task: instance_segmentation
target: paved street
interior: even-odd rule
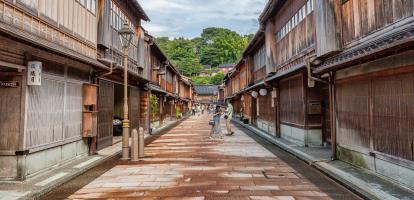
[[[294,158],[276,147],[257,138],[246,135],[241,128],[235,127],[236,134],[223,140],[208,140],[210,126],[208,125],[209,115],[198,117],[190,118],[152,142],[146,149],[146,158],[137,163],[123,162],[118,160],[107,163],[108,171],[101,169],[95,169],[76,179],[72,183],[68,183],[50,194],[44,199],[58,199],[62,198],[77,199],[90,199],[94,198],[107,199],[195,199],[219,199],[286,200],[335,199],[357,199],[359,198],[301,161]],[[65,192],[75,189],[75,194],[65,194]],[[88,179],[88,173],[98,173],[93,176]]]

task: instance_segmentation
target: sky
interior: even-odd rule
[[[199,36],[204,28],[215,27],[228,28],[241,34],[246,34],[255,33],[259,27],[258,18],[268,0],[138,0],[151,20],[150,22],[144,22],[143,27],[152,35],[156,37],[166,37],[173,38],[178,37],[193,38]]]

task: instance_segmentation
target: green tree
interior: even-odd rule
[[[211,77],[210,82],[210,84],[216,85],[220,85],[222,82],[225,76],[226,75],[222,72],[221,72],[217,74],[216,75]]]
[[[156,115],[159,111],[158,104],[159,100],[157,96],[153,94],[150,97],[150,107],[151,118],[153,121],[156,120]]]
[[[221,72],[213,76],[207,77],[200,77],[198,76],[192,77],[192,82],[195,84],[206,84],[219,85],[221,84],[223,79],[225,75],[225,74]]]
[[[204,71],[203,65],[210,65],[214,68],[216,68],[221,64],[235,63],[239,60],[244,49],[254,36],[253,34],[243,35],[225,28],[217,28],[213,27],[204,29],[201,35],[193,39],[178,38],[172,39],[165,37],[157,38],[157,42],[161,48],[167,55],[171,61],[180,71],[180,72],[186,76],[192,77],[194,82],[198,84],[219,84],[224,76],[224,74],[218,74],[213,77],[196,77],[203,71],[209,74],[212,72]]]
[[[221,64],[226,63],[233,63],[237,62],[240,57],[242,52],[249,42],[248,37],[243,36],[234,31],[228,29],[222,28],[207,28],[204,29],[200,39],[197,38],[197,48],[199,52],[200,56],[200,60],[202,64],[209,64],[213,67],[217,67]]]
[[[165,52],[171,61],[180,71],[182,73],[187,76],[193,76],[201,72],[203,68],[196,53],[196,49],[193,41],[189,40],[190,39],[179,38],[172,40],[167,39],[169,38],[157,38],[157,42],[160,46]]]

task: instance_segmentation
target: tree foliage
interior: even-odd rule
[[[223,72],[219,72],[219,73],[213,76],[198,76],[192,77],[192,80],[194,84],[207,84],[220,85],[225,75]]]
[[[158,108],[158,104],[159,100],[157,96],[153,94],[150,97],[150,103],[151,109],[150,107],[151,115],[151,119],[154,120],[155,120],[156,115],[159,111]]]
[[[241,35],[234,31],[223,28],[205,28],[199,37],[192,39],[179,38],[171,39],[164,37],[157,38],[157,42],[161,48],[167,55],[173,64],[186,76],[192,77],[194,82],[198,84],[219,84],[224,76],[224,74],[220,73],[212,77],[197,77],[204,69],[203,65],[210,65],[214,70],[221,64],[236,63],[240,58],[242,52],[252,38],[253,34],[247,35]]]

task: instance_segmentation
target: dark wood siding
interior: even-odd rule
[[[337,115],[337,133],[338,143],[347,145],[348,146],[355,146],[365,148],[369,148],[369,80],[354,80],[352,81],[346,81],[340,82],[336,85]]]
[[[282,8],[285,12],[281,12],[276,15],[276,29],[278,37],[277,36],[276,49],[277,54],[276,59],[276,66],[281,67],[286,63],[290,61],[291,58],[297,55],[315,43],[314,13],[312,10],[309,14],[305,12],[305,18],[301,21],[291,30],[287,34],[280,38],[279,35],[282,36],[281,32],[287,32],[281,30],[285,29],[290,20],[303,6],[308,7],[306,6],[307,0],[299,0],[295,1],[288,1]],[[285,67],[281,70],[287,70]]]
[[[99,82],[99,87],[98,110],[98,150],[106,147],[112,145],[113,130],[113,126],[114,102],[114,84],[110,82],[101,80]]]
[[[374,145],[374,149],[377,151],[396,156],[413,161],[413,153],[414,125],[414,73],[393,76],[373,78],[371,82],[372,86],[372,120],[372,129]]]
[[[10,150],[13,151],[18,150],[21,120],[21,92],[22,76],[10,76],[0,75],[0,80],[7,81],[19,81],[20,86],[16,88],[0,88],[0,137],[2,138],[0,141],[0,151],[6,151]]]
[[[139,88],[133,87],[129,87],[129,112],[130,126],[130,130],[136,129],[139,130],[139,121],[140,115],[139,117],[140,105],[140,93]]]
[[[305,107],[304,98],[304,89],[303,78],[302,74],[301,74],[291,78],[285,79],[280,81],[280,114],[281,122],[290,124],[303,125],[305,124],[305,120],[304,105]]]
[[[252,103],[252,98],[250,94],[249,93],[245,93],[243,94],[244,98],[244,116],[246,116],[251,117],[252,113],[252,107],[251,109]]]
[[[254,79],[256,82],[260,80],[263,80],[266,76],[266,68],[264,67],[262,68],[261,68],[258,70],[254,72]]]
[[[271,91],[268,89],[267,88],[268,91],[266,96],[260,96],[260,94],[258,98],[259,106],[258,118],[263,120],[269,122],[273,123],[275,120],[275,115],[276,109],[275,111],[275,106],[272,106],[272,102]]]
[[[338,143],[348,146],[366,149],[371,151],[375,151],[409,160],[413,160],[414,124],[414,108],[413,104],[414,94],[414,72],[407,73],[393,74],[392,70],[367,76],[338,81],[336,88],[338,133],[337,131]]]
[[[413,16],[414,7],[412,0],[347,0],[342,6],[341,10],[342,14],[343,28],[343,38],[345,45],[372,32],[390,24],[411,16]]]

